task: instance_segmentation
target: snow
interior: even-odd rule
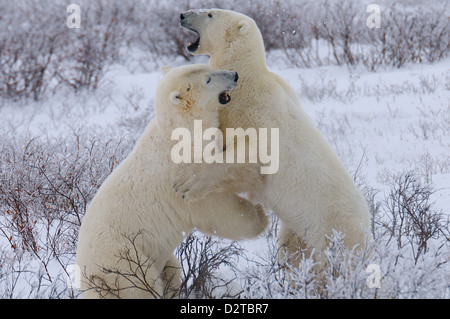
[[[326,137],[358,184],[369,186],[376,190],[378,200],[389,195],[391,176],[413,170],[418,172],[423,182],[436,190],[431,197],[435,208],[450,217],[450,59],[431,64],[408,64],[399,69],[388,67],[372,72],[360,67],[350,68],[346,66],[324,66],[307,69],[294,67],[282,61],[280,52],[273,52],[266,57],[269,69],[284,78],[298,94],[302,107]],[[154,115],[152,107],[156,88],[162,74],[158,70],[148,71],[135,66],[139,64],[129,60],[126,65],[115,65],[109,68],[96,91],[83,91],[76,94],[65,88],[59,89],[38,102],[26,100],[12,101],[0,98],[0,136],[9,138],[12,134],[19,136],[57,138],[81,129],[93,136],[99,134],[108,135],[117,140],[121,137],[128,138],[133,143]],[[38,296],[33,287],[39,287],[36,274],[48,272],[54,274],[53,289],[65,283],[67,278],[56,260],[49,260],[47,271],[40,268],[41,263],[29,256],[23,255],[20,260],[20,265],[36,272],[22,276],[15,295]],[[240,261],[236,266],[243,273],[251,271],[252,267],[270,254],[276,256],[276,249],[273,245],[277,227],[273,227],[255,240],[247,240],[239,243],[245,253],[245,262]],[[379,259],[387,278],[402,278],[403,291],[411,288],[408,276],[419,270],[409,264],[394,269],[390,259]],[[5,255],[11,255],[14,251],[6,249],[11,245],[5,236],[0,236],[0,246]],[[431,257],[423,259],[422,270],[433,266]],[[233,287],[236,291],[245,286],[245,276],[240,278],[240,286],[235,282]],[[233,278],[228,269],[223,269],[223,278]],[[172,62],[178,66],[181,60],[174,58]],[[429,296],[442,296],[441,292],[434,294],[430,291]],[[67,258],[66,263],[73,262],[73,258]],[[449,255],[448,242],[445,254]],[[388,285],[386,278],[381,285]],[[8,294],[0,291],[0,296]],[[262,292],[268,287],[261,287]]]

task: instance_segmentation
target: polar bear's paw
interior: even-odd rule
[[[208,174],[205,169],[205,165],[191,164],[192,165],[187,165],[182,168],[177,175],[174,180],[173,187],[177,193],[181,195],[183,199],[195,200],[203,197],[209,194],[217,181],[215,180],[214,175]]]
[[[192,200],[204,197],[212,193],[225,192],[235,193],[246,192],[251,189],[261,182],[261,176],[259,172],[259,166],[254,164],[250,165],[244,164],[188,164],[179,169],[173,183],[173,187],[177,193],[181,194],[182,198]]]

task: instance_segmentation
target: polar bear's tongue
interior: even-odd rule
[[[219,103],[224,105],[230,102],[231,100],[231,98],[227,91],[220,93],[219,96]]]

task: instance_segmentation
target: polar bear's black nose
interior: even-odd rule
[[[180,16],[180,20],[184,20],[184,18],[185,18],[183,14],[181,12]]]
[[[234,81],[237,82],[239,78],[238,74],[239,73],[235,72],[235,76]]]

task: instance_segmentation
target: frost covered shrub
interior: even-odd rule
[[[242,254],[242,250],[236,242],[232,242],[194,232],[188,236],[176,251],[177,258],[182,266],[182,280],[179,293],[181,298],[232,298],[238,296],[239,290],[234,292],[232,283],[236,280],[236,276],[233,274],[238,258]],[[221,276],[221,271],[223,272],[225,268],[229,269],[233,275],[229,278]]]
[[[381,228],[385,230],[388,242],[395,241],[399,250],[405,247],[410,247],[413,258],[417,262],[421,255],[426,253],[429,248],[429,243],[434,239],[441,239],[450,240],[449,225],[449,221],[445,219],[443,212],[435,210],[430,198],[433,192],[430,186],[422,184],[418,175],[412,171],[393,177],[393,186],[388,197],[384,200],[385,210],[385,221],[381,223]]]
[[[69,29],[66,24],[68,15],[65,4],[55,0],[22,0],[18,1],[4,1],[0,6],[0,96],[12,98],[23,97],[39,100],[46,91],[53,91],[66,85],[77,91],[85,88],[94,89],[113,63],[125,63],[134,56],[126,54],[127,50],[137,48],[149,54],[157,65],[163,57],[182,57],[185,61],[193,58],[184,48],[192,35],[179,27],[179,15],[182,11],[199,8],[221,8],[234,10],[250,16],[255,20],[261,30],[267,52],[280,49],[288,61],[298,67],[312,67],[327,64],[347,65],[363,64],[373,71],[382,65],[398,67],[410,62],[434,62],[447,57],[450,50],[450,25],[444,9],[435,6],[427,10],[410,6],[381,6],[381,29],[371,29],[366,26],[366,3],[356,0],[320,1],[292,0],[270,0],[258,2],[243,0],[231,0],[224,2],[215,0],[175,1],[122,1],[118,0],[78,1],[81,11],[81,29]]]
[[[442,241],[441,246],[435,247],[416,260],[410,253],[407,247],[398,250],[395,244],[387,244],[381,239],[369,241],[362,253],[357,254],[343,246],[342,235],[336,234],[330,240],[330,245],[326,253],[328,266],[319,278],[313,274],[314,261],[310,258],[302,258],[298,268],[290,268],[290,274],[286,273],[278,264],[276,251],[270,250],[256,259],[249,261],[249,265],[237,275],[242,284],[242,292],[240,296],[244,298],[290,298],[315,299],[319,298],[332,299],[374,299],[397,298],[446,298],[450,282],[447,275],[450,270],[449,259],[449,244]],[[275,238],[268,245],[276,247]]]
[[[39,286],[51,286],[61,274],[67,273],[67,265],[73,263],[79,228],[88,205],[102,182],[122,159],[127,148],[121,140],[116,141],[104,138],[90,137],[81,132],[76,132],[55,140],[44,137],[32,138],[17,138],[12,135],[1,136],[0,147],[0,250],[5,253],[4,258],[8,259],[14,275],[16,270],[23,275],[20,280],[30,277],[29,273],[34,273],[33,280],[39,277]],[[18,297],[19,290],[11,292],[11,296]]]
[[[277,24],[272,21],[256,18],[258,13],[249,14],[256,19],[259,25],[263,25],[262,29],[272,30],[262,34],[265,39],[269,38],[272,44],[268,48],[283,49],[288,61],[298,67],[309,67],[326,64],[349,65],[362,64],[373,70],[382,65],[400,67],[407,63],[435,62],[448,56],[450,51],[450,44],[449,40],[450,30],[448,19],[445,15],[445,8],[439,8],[439,4],[430,8],[424,8],[409,6],[381,5],[381,27],[372,29],[367,26],[366,21],[369,15],[366,11],[367,2],[352,0],[341,0],[337,1],[321,0],[312,2],[306,1],[286,1],[283,5],[289,13],[279,14],[277,10],[268,9],[273,16],[271,20],[278,19],[283,26],[283,32],[276,34]]]
[[[125,45],[125,36],[127,29],[128,22],[127,15],[133,15],[134,7],[132,4],[126,5],[122,5],[117,1],[101,1],[81,2],[81,29],[72,29],[64,28],[64,40],[61,44],[61,50],[59,56],[59,65],[56,73],[56,77],[60,84],[68,85],[77,90],[85,88],[88,89],[96,89],[99,82],[110,65],[119,61],[119,49]]]
[[[448,298],[450,262],[450,250],[449,221],[438,211],[434,210],[430,197],[432,189],[421,182],[416,173],[408,172],[393,176],[389,194],[383,199],[379,199],[374,189],[367,187],[365,192],[371,211],[371,227],[368,231],[366,244],[359,253],[345,247],[343,243],[344,236],[336,232],[329,239],[329,246],[325,253],[327,265],[319,277],[313,273],[314,262],[311,258],[303,257],[298,268],[289,267],[289,274],[280,266],[277,255],[276,235],[267,236],[267,248],[264,252],[248,260],[247,265],[239,270],[237,276],[241,283],[242,289],[241,298],[325,298],[329,299],[346,298],[382,299],[387,298]]]
[[[434,62],[442,59],[448,56],[450,49],[449,34],[450,36],[450,28],[448,18],[445,16],[443,8],[434,8],[423,10],[414,10],[406,8],[399,9],[396,5],[383,9],[382,24],[382,28],[378,29],[365,29],[364,35],[368,40],[369,45],[363,55],[364,64],[371,69],[375,69],[384,64],[396,67],[400,67],[409,62]]]
[[[13,97],[30,97],[37,101],[47,88],[55,70],[54,60],[55,52],[59,49],[61,36],[59,23],[63,23],[62,19],[54,16],[44,9],[39,3],[28,0],[27,5],[10,2],[3,2],[0,8],[0,54],[0,96]],[[55,5],[51,7],[55,10],[60,6]]]
[[[69,29],[66,24],[67,16],[66,7],[60,2],[53,0],[38,1],[30,0],[3,2],[0,8],[0,43],[0,95],[11,98],[28,97],[38,100],[47,89],[55,90],[61,85],[67,85],[77,90],[84,88],[95,89],[109,65],[118,60],[118,53],[123,44],[124,34],[128,20],[121,14],[125,6],[117,2],[103,1],[87,2],[81,2],[82,25],[80,29]],[[125,10],[128,15],[133,13]]]

